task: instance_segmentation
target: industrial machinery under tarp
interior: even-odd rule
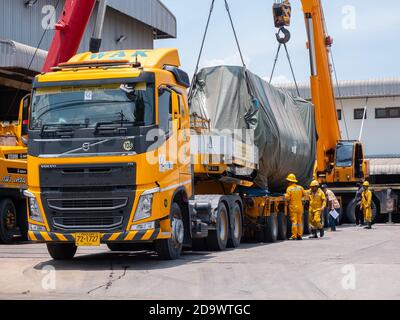
[[[267,189],[271,192],[282,192],[286,185],[285,179],[288,173],[292,172],[296,174],[301,184],[307,186],[312,179],[316,155],[316,133],[314,108],[312,104],[300,98],[293,97],[288,91],[276,88],[244,68],[235,66],[220,66],[203,69],[196,75],[190,99],[190,110],[192,117],[199,117],[203,119],[208,119],[210,129],[224,130],[229,129],[247,129],[254,130],[254,142],[258,149],[259,160],[257,174],[255,180],[256,186]]]

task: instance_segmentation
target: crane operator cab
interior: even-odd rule
[[[364,160],[364,155],[362,143],[360,141],[342,140],[337,143],[335,155],[334,162],[331,166],[331,170],[327,175],[327,182],[337,182],[341,181],[354,182],[362,181],[365,177],[366,167],[366,163]]]

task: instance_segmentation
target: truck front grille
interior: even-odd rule
[[[128,202],[128,198],[78,198],[76,199],[48,199],[48,203],[49,207],[55,210],[64,211],[68,211],[95,210],[115,210],[123,208],[127,206]]]
[[[61,229],[66,230],[77,230],[81,229],[88,230],[105,230],[117,228],[121,226],[123,222],[123,216],[105,216],[103,217],[97,216],[95,217],[57,217],[53,218],[54,226]]]

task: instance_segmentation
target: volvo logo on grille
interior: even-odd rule
[[[82,146],[83,151],[85,151],[86,152],[90,150],[90,143],[84,143]]]

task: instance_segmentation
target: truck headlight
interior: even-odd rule
[[[24,194],[27,198],[28,196],[29,210],[29,216],[31,220],[42,223],[44,222],[43,219],[38,202],[37,202],[36,198],[32,193],[25,191]]]
[[[136,209],[134,218],[134,222],[149,218],[151,216],[154,193],[159,192],[159,188],[155,188],[144,192],[140,197],[138,205]]]

